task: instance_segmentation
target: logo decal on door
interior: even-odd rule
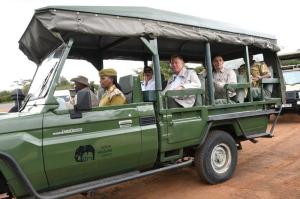
[[[93,160],[95,160],[95,150],[93,146],[91,145],[83,145],[85,146],[80,146],[76,149],[74,158],[76,162],[85,162]]]

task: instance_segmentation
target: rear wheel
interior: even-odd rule
[[[203,146],[196,151],[195,158],[195,165],[197,172],[201,179],[209,183],[210,184],[214,184],[222,182],[229,179],[232,175],[235,169],[237,162],[237,147],[235,142],[231,135],[226,132],[218,130],[210,132]]]

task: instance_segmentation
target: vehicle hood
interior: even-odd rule
[[[37,114],[32,114],[26,113],[19,112],[15,113],[0,113],[0,134],[14,132],[26,132],[33,129],[41,129],[42,127],[42,118],[43,118],[41,113]]]
[[[292,91],[300,91],[300,84],[297,84],[293,85],[284,85],[286,86],[286,90],[287,92]]]

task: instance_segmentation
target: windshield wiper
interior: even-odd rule
[[[56,62],[54,66],[49,72],[45,79],[44,80],[42,86],[40,90],[40,92],[38,96],[39,97],[40,97],[44,90],[50,78],[50,77],[55,69],[57,68],[57,63],[59,62]]]
[[[30,93],[25,97],[23,104],[20,109],[19,112],[21,112],[25,107],[28,102],[33,95]]]

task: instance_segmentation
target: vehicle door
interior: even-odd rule
[[[138,164],[141,151],[141,131],[139,123],[139,118],[137,109],[135,105],[128,104],[121,106],[97,107],[87,112],[83,112],[81,118],[71,119],[69,110],[57,110],[45,114],[43,121],[43,148],[45,169],[50,186],[56,186],[74,183],[102,176],[106,176],[125,171],[134,169]]]

